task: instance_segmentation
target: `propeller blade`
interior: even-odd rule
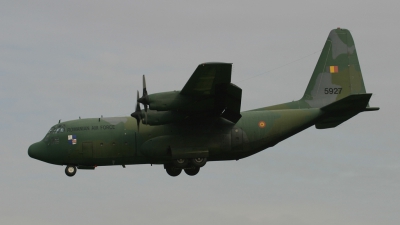
[[[147,91],[146,84],[145,75],[143,75],[143,93],[142,97],[138,99],[138,102],[142,103],[144,106],[145,112],[147,112],[148,107],[147,107],[149,104],[148,92]]]
[[[139,97],[139,91],[137,91],[137,99],[136,108],[135,112],[141,112],[140,105],[138,101]]]
[[[138,129],[139,131],[139,126],[142,115],[141,108],[140,110],[140,105],[138,101],[139,99],[139,91],[137,91],[137,100],[135,112],[134,112],[130,115],[135,118],[136,118],[137,122]]]
[[[147,96],[148,95],[146,85],[145,75],[143,75],[143,96]]]

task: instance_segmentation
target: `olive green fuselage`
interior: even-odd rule
[[[200,64],[181,90],[159,93],[148,94],[144,74],[142,98],[137,91],[137,100],[135,111],[128,117],[82,119],[60,123],[52,127],[43,140],[31,145],[27,153],[33,158],[53,164],[66,165],[65,172],[67,176],[74,176],[77,165],[79,169],[93,169],[97,166],[140,164],[164,164],[164,168],[170,176],[177,176],[184,170],[187,175],[195,176],[207,161],[236,160],[252,155],[274,145],[295,134],[313,125],[318,129],[334,128],[361,112],[379,110],[379,107],[369,107],[369,101],[372,95],[366,91],[356,50],[352,36],[348,30],[339,28],[330,31],[303,97],[299,100],[252,110],[240,113],[242,98],[242,89],[231,83],[232,63],[210,62]],[[139,102],[146,108],[141,110]]]
[[[307,109],[265,110],[242,112],[242,118],[235,124],[218,117],[213,118],[184,120],[183,122],[156,126],[151,126],[140,123],[139,128],[135,119],[131,117],[122,117],[81,119],[55,124],[53,131],[60,127],[59,132],[49,132],[42,142],[43,148],[38,159],[52,164],[65,165],[99,166],[112,165],[147,164],[164,164],[172,161],[171,149],[200,149],[207,150],[208,161],[235,160],[249,156],[269,147],[313,125],[322,114],[321,109]]]

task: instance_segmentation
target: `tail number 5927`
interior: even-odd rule
[[[342,90],[342,88],[325,88],[324,90],[324,94],[340,94]]]

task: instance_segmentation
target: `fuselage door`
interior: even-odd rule
[[[82,145],[82,159],[92,159],[93,155],[93,143],[91,142],[83,142]]]
[[[236,127],[232,129],[231,134],[231,147],[232,151],[242,151],[243,149],[243,133],[242,129]]]

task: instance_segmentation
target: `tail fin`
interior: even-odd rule
[[[311,108],[320,108],[353,94],[365,94],[366,92],[358,59],[356,50],[352,36],[348,30],[339,28],[331,31],[327,39],[311,78],[304,95],[301,100],[305,101]]]
[[[372,111],[379,110],[379,108],[370,108],[368,102],[372,94],[366,94],[365,88],[355,46],[352,36],[348,30],[339,28],[331,31],[327,39],[306,90],[303,96],[300,100],[266,107],[254,110],[274,110],[291,109],[314,108],[319,108],[326,113],[325,117],[326,121],[322,121],[319,127],[324,128],[334,127],[362,111]],[[331,110],[337,107],[343,110],[346,107],[353,112],[340,117],[337,110]],[[348,107],[354,103],[358,107]],[[353,95],[361,95],[357,97],[353,97]],[[361,100],[362,104],[356,102]],[[328,118],[329,116],[338,118]]]

